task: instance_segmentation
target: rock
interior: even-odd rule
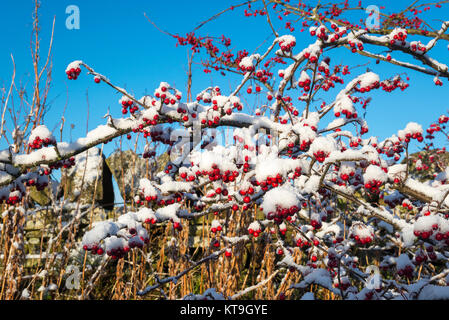
[[[47,189],[39,191],[34,186],[30,188],[30,194],[29,192],[30,197],[33,201],[41,206],[45,206],[50,205],[51,199],[48,193],[49,192]]]
[[[57,196],[59,184],[60,183],[55,180],[51,179],[50,183],[51,184],[42,190],[38,190],[35,186],[30,187],[30,191],[29,195],[33,202],[41,206],[47,206],[51,204],[51,195],[53,194],[55,199],[58,198]]]
[[[75,165],[69,169],[63,170],[61,182],[63,186],[65,198],[75,202],[80,198],[81,203],[86,204],[91,204],[94,196],[94,202],[100,205],[107,210],[112,210],[114,207],[114,194],[111,170],[107,164],[104,156],[99,148],[92,148],[75,156]],[[95,183],[97,182],[96,193],[95,191]]]
[[[127,203],[135,196],[139,186],[139,182],[140,178],[149,177],[152,173],[162,170],[168,161],[169,157],[166,153],[157,158],[144,159],[131,150],[122,151],[117,150],[109,156],[106,160],[118,185],[122,197]]]

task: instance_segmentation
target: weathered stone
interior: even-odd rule
[[[169,159],[168,154],[164,154],[154,160],[154,158],[144,159],[134,152],[135,151],[129,150],[123,151],[117,150],[109,156],[106,160],[118,185],[122,197],[127,203],[135,196],[139,186],[139,182],[140,178],[150,177],[153,172],[157,172],[163,169]]]
[[[30,188],[30,192],[29,195],[32,200],[36,203],[42,206],[45,206],[50,205],[51,201],[51,199],[49,195],[49,190],[46,189],[38,191],[34,186]]]
[[[63,187],[65,198],[71,201],[76,201],[80,199],[81,203],[87,204],[91,204],[94,198],[94,202],[100,205],[105,209],[112,210],[114,206],[114,193],[111,172],[100,149],[96,148],[92,148],[75,156],[75,164],[71,169],[63,170],[61,182]]]

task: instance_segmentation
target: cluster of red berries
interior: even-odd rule
[[[185,121],[185,123],[189,119],[187,114],[188,112],[185,108],[179,107],[177,109],[177,113],[182,116],[183,121]],[[193,117],[196,117],[196,113],[195,116]]]
[[[170,140],[170,136],[171,135],[167,134],[167,131],[162,129],[163,128],[153,127],[149,129],[151,130],[144,130],[143,129],[143,125],[139,125],[139,128],[136,130],[143,130],[143,133],[144,131],[144,137],[151,137],[152,141],[155,142],[161,142],[162,144],[169,145],[173,145],[174,142]],[[153,121],[158,121],[156,120],[152,120],[151,122],[149,119],[147,123],[149,123],[153,124]],[[155,114],[154,119],[158,119],[159,117],[160,116],[156,115]]]
[[[438,232],[437,234],[436,232],[435,238],[438,242],[439,241],[445,240],[446,244],[449,244],[449,232],[444,233]]]
[[[299,144],[299,149],[302,151],[307,151],[309,148],[312,142],[311,140],[306,139],[302,139],[300,145]]]
[[[350,140],[349,146],[353,148],[357,148],[361,142],[361,138],[353,138],[352,140],[351,138],[351,142]],[[352,114],[356,116],[357,116],[357,113]]]
[[[332,269],[337,267],[338,265],[338,258],[334,255],[336,254],[329,253],[328,256],[327,266]]]
[[[153,225],[157,223],[157,219],[155,218],[148,218],[146,219],[145,219],[144,223],[147,224],[151,224]]]
[[[218,125],[220,122],[220,115],[219,117],[218,115],[214,117],[213,120],[201,119],[201,124],[206,125],[210,127],[215,126],[213,125]]]
[[[384,91],[389,92],[391,92],[398,88],[400,88],[402,92],[403,91],[409,87],[409,84],[404,82],[399,78],[397,78],[393,80],[385,80],[380,83],[380,85]]]
[[[263,83],[267,82],[270,77],[272,77],[273,74],[266,70],[257,70],[256,74],[255,72],[257,78]]]
[[[329,156],[329,152],[320,150],[317,151],[313,154],[316,160],[321,163],[325,161],[325,159]]]
[[[81,69],[78,67],[76,68],[72,68],[66,71],[67,76],[69,80],[76,80],[80,73],[81,73]]]
[[[279,44],[280,47],[283,52],[290,52],[292,48],[296,45],[296,43],[295,41],[291,41],[287,43],[285,42],[287,41],[280,41]]]
[[[232,251],[229,249],[228,248],[225,252],[225,257],[229,258],[232,257]]]
[[[121,103],[122,105],[122,114],[126,114],[128,111],[128,107],[131,114],[135,113],[138,109],[138,106],[134,104],[132,100],[128,99],[123,99]]]
[[[249,234],[254,236],[256,238],[260,235],[261,231],[260,229],[253,230],[252,228],[249,228],[248,231]]]
[[[148,125],[157,125],[157,122],[159,118],[159,115],[157,114],[155,114],[152,120],[144,117],[142,120]],[[149,136],[151,136],[151,132],[146,131],[145,133],[144,131],[144,136],[145,138]],[[143,125],[142,128],[143,130]]]
[[[404,200],[402,204],[403,208],[404,208],[408,210],[412,210],[413,208],[413,206],[411,202],[410,201],[406,201]]]
[[[233,171],[227,170],[223,172],[220,170],[216,164],[212,164],[212,170],[210,171],[202,170],[204,171],[197,171],[196,174],[198,176],[208,176],[210,181],[216,181],[221,180],[226,183],[235,181],[235,179],[239,176],[239,172],[237,171]]]
[[[228,190],[226,189],[220,188],[222,187],[217,187],[215,190],[207,195],[209,197],[213,197],[217,195],[221,195],[220,194],[224,196],[228,196]]]
[[[55,162],[56,163],[49,164],[49,166],[48,166],[50,170],[55,169],[57,170],[58,169],[62,168],[67,169],[73,167],[75,164],[75,157],[69,157],[71,158],[67,159]]]
[[[191,181],[195,181],[196,178],[195,175],[188,175],[188,173],[186,172],[181,172],[180,175],[180,177],[186,181],[193,182]]]
[[[396,41],[401,41],[403,44],[404,45],[407,37],[407,33],[401,32],[399,32],[392,37],[394,38],[390,40],[390,44],[394,45]]]
[[[419,265],[427,261],[428,258],[426,254],[421,250],[419,250],[416,254],[412,262],[415,265]]]
[[[256,184],[260,186],[263,191],[267,191],[270,185],[274,188],[279,186],[280,185],[284,182],[284,178],[279,174],[278,174],[274,177],[267,177],[266,180],[262,181],[256,181]]]
[[[440,124],[444,124],[448,122],[449,121],[449,117],[445,115],[441,115],[438,120],[438,121]]]
[[[212,247],[217,248],[221,247],[220,246],[220,241],[217,239],[213,239],[212,241],[211,239],[211,243]]]
[[[425,163],[422,163],[419,165],[420,164],[416,165],[415,163],[415,169],[418,171],[425,171],[429,169],[429,165],[428,167]],[[415,162],[417,162],[416,159]]]
[[[351,239],[352,238],[358,243],[362,245],[369,244],[373,241],[373,238],[370,236],[365,237],[361,237],[358,235],[351,235]]]
[[[83,248],[86,251],[90,251],[91,254],[96,255],[94,254],[103,255],[104,253],[104,249],[96,244],[92,245],[84,245]],[[108,252],[108,255],[111,256],[110,252]]]
[[[222,226],[220,225],[216,226],[218,227],[213,227],[211,228],[211,232],[214,233],[222,231]]]
[[[159,89],[163,92],[162,93],[158,92],[155,93],[155,97],[158,98],[160,98],[163,103],[167,105],[174,105],[181,99],[181,95],[178,94],[174,97],[176,98],[170,97],[172,98],[168,97],[166,93],[168,89],[164,86],[163,86]]]
[[[370,92],[371,90],[380,88],[380,82],[376,81],[375,82],[368,86],[359,88],[357,87],[353,88],[357,91],[362,92],[360,93]],[[355,100],[354,102],[356,102]]]
[[[308,52],[305,52],[304,55],[305,58],[309,60],[310,63],[315,63],[319,60],[318,59],[316,55],[312,55]]]
[[[144,152],[142,156],[144,159],[149,158],[153,158],[156,154],[157,153],[153,150],[149,150],[149,151]]]
[[[177,221],[173,222],[173,227],[175,230],[182,231],[183,228],[181,223],[179,222],[175,222]]]
[[[56,142],[54,138],[46,138],[42,139],[38,136],[36,136],[34,140],[30,143],[29,142],[29,147],[32,149],[39,149],[43,147],[43,146],[47,147],[48,145],[52,145],[56,144]]]
[[[203,101],[205,103],[210,103],[211,101],[210,95],[204,95],[206,96],[200,95],[199,94],[196,98],[197,101],[200,102],[198,101]]]
[[[365,189],[370,192],[374,194],[378,194],[380,192],[379,188],[382,184],[382,181],[381,181],[374,179],[365,183]]]
[[[149,195],[145,196],[142,192],[142,194],[140,194],[140,199],[136,199],[136,203],[139,204],[144,204],[144,201],[151,202],[156,202],[158,199],[158,195]]]
[[[250,186],[251,187],[249,187],[245,190],[243,189],[239,190],[239,194],[243,196],[244,197],[248,196],[249,195],[253,195],[255,190],[254,189],[254,188]]]
[[[415,52],[416,51],[422,51],[420,52],[424,53],[428,50],[427,49],[424,45],[423,47],[420,42],[416,43],[412,43],[410,46],[411,50]]]
[[[251,65],[249,66],[239,65],[239,69],[244,72],[246,71],[247,72],[251,72],[255,70],[255,67]]]
[[[298,86],[302,88],[306,91],[309,91],[310,89],[311,80],[309,79],[305,79],[307,80],[301,81],[298,82]]]
[[[260,93],[261,91],[261,87],[257,85],[256,84],[255,89],[256,93]],[[247,89],[247,93],[250,94],[253,92],[252,86],[249,86]]]
[[[432,235],[434,231],[438,230],[439,228],[438,224],[434,224],[431,229],[425,230],[414,230],[414,235],[419,238],[424,239],[424,240],[429,238]],[[443,235],[443,239],[444,238],[444,234],[439,233],[441,234],[439,235]],[[442,240],[441,236],[439,236],[439,239]]]
[[[407,133],[405,136],[405,142],[409,143],[411,139],[415,139],[419,142],[422,142],[423,140],[423,138],[421,132],[417,132],[413,133]]]
[[[348,173],[350,174],[345,173],[341,173],[340,176],[340,177],[343,181],[347,181],[351,178],[349,177],[352,177],[356,174],[354,173],[356,172],[352,171],[350,172]]]
[[[344,28],[343,30],[339,30],[341,29],[335,24],[333,23],[332,22],[331,27],[335,33],[331,39],[328,41],[333,42],[334,42],[338,40],[339,39],[347,33],[347,30]]]
[[[350,282],[345,282],[341,281],[341,287],[340,284],[338,281],[334,283],[334,287],[337,288],[341,288],[341,290],[346,291],[350,286],[351,285]]]
[[[392,144],[394,145],[387,144],[389,145],[385,145],[381,148],[376,148],[376,149],[379,154],[383,154],[382,153],[388,156],[388,157],[392,157],[396,155],[394,154],[399,154],[403,152],[405,150],[400,142],[401,141],[396,141]],[[373,147],[377,147],[377,144],[372,144]],[[395,159],[396,161],[400,159]]]
[[[4,196],[1,197],[1,202],[4,202],[9,205],[14,205],[20,202],[23,196],[24,198],[25,194],[26,193],[21,192],[20,189],[16,188],[12,188],[10,194],[9,193],[8,197]]]
[[[430,126],[426,131],[428,134],[426,136],[427,139],[432,139],[434,138],[433,134],[436,132],[437,132],[441,131],[442,127],[441,129],[440,125],[434,123],[430,125]]]
[[[299,207],[295,205],[288,208],[285,208],[280,206],[276,206],[276,211],[274,212],[268,212],[267,214],[267,218],[268,220],[272,220],[277,224],[281,224],[284,219],[288,220],[299,211]]]
[[[413,272],[414,270],[412,266],[410,265],[408,265],[403,268],[398,270],[397,269],[397,274],[402,277],[403,276],[410,279],[413,277]]]
[[[329,69],[330,59],[329,57],[325,57],[323,60],[323,61],[318,68],[319,73],[320,72],[324,72],[327,76],[329,73]]]
[[[308,241],[304,239],[300,238],[299,237],[296,241],[296,246],[300,247],[302,249],[307,249],[307,248],[311,247],[312,244]]]
[[[314,230],[319,230],[322,226],[322,224],[321,219],[317,219],[313,218],[310,223]]]
[[[337,111],[334,115],[337,117],[340,117],[341,115],[341,113],[345,115],[347,119],[351,119],[352,118],[356,119],[358,116],[358,114],[356,112],[352,113],[352,112],[346,109],[344,109],[340,112],[342,113],[338,112]]]
[[[328,39],[328,36],[324,27],[320,27],[322,28],[319,28],[319,32],[317,34],[316,28],[315,30],[311,30],[310,33],[311,36],[316,36],[321,39],[325,41],[329,40]]]
[[[362,51],[364,48],[363,43],[361,42],[357,42],[357,43],[350,41],[348,41],[349,44],[351,48],[351,52],[354,53],[358,52],[356,51],[358,50]]]

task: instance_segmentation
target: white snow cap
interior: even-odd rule
[[[299,201],[293,189],[287,185],[283,185],[283,186],[273,189],[269,191],[264,195],[263,200],[261,207],[266,215],[270,212],[275,212],[277,209],[277,207],[286,208],[290,208],[294,206],[299,206]]]
[[[67,72],[71,70],[72,69],[76,69],[80,67],[80,66],[83,62],[81,60],[78,60],[74,61],[68,64],[68,66],[67,66],[65,71]]]
[[[47,139],[51,140],[55,140],[52,134],[49,130],[45,125],[40,125],[33,129],[29,137],[29,143],[31,143],[38,137],[43,140]]]
[[[383,183],[387,181],[387,174],[378,166],[374,165],[370,165],[366,170],[366,171],[363,175],[364,180],[365,182],[374,181],[374,180],[383,182]]]
[[[313,154],[319,151],[323,151],[324,153],[329,154],[333,151],[337,150],[337,146],[334,140],[335,139],[333,139],[329,137],[325,137],[321,136],[321,137],[316,138],[313,142],[310,147],[309,152]]]

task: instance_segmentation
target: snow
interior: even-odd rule
[[[315,300],[314,295],[312,292],[306,292],[301,298],[300,300]]]
[[[278,174],[282,176],[286,176],[288,172],[293,171],[297,168],[303,168],[303,162],[297,160],[289,159],[284,159],[278,158],[275,152],[267,155],[260,155],[257,159],[255,173],[257,181],[265,181],[268,177],[275,178]]]
[[[302,190],[302,192],[307,193],[313,193],[317,192],[319,188],[319,184],[321,177],[317,175],[312,175],[307,181],[304,186]]]
[[[171,219],[175,222],[180,222],[180,218],[177,216],[177,212],[180,210],[181,204],[177,203],[175,203],[164,207],[162,207],[156,210],[155,214],[158,220],[159,221],[163,221]]]
[[[402,270],[406,269],[407,266],[409,266],[413,267],[413,265],[408,255],[404,253],[402,253],[396,260],[396,266],[397,270]]]
[[[66,173],[70,176],[73,176],[74,188],[75,191],[81,191],[84,182],[84,186],[92,184],[99,178],[102,176],[103,162],[103,157],[99,148],[92,148],[75,156],[75,165],[68,169]]]
[[[379,166],[373,165],[369,165],[366,170],[366,171],[363,175],[364,181],[366,182],[375,181],[386,182],[387,180],[387,175]]]
[[[417,298],[419,300],[449,300],[449,287],[445,286],[440,286],[428,284],[428,285],[424,286],[419,294]]]
[[[104,242],[105,250],[106,252],[110,252],[118,249],[126,247],[128,243],[127,242],[124,238],[120,238],[114,235],[113,236],[106,238]]]
[[[155,212],[151,209],[146,207],[143,207],[139,209],[139,210],[136,214],[137,220],[141,222],[145,222],[147,220],[157,219],[155,214],[153,213]]]
[[[76,60],[72,62],[68,64],[68,65],[65,70],[65,72],[67,72],[71,70],[72,69],[76,69],[80,67],[83,62],[80,60]]]
[[[283,186],[275,188],[265,193],[261,207],[266,214],[277,211],[277,207],[284,208],[290,208],[294,206],[299,206],[299,201],[293,188],[288,185],[283,185]]]
[[[418,218],[414,224],[414,231],[424,232],[429,231],[431,231],[433,226],[435,225],[439,226],[439,222],[437,216],[431,215],[427,216],[423,216]]]
[[[317,152],[322,151],[328,155],[329,154],[337,149],[337,145],[333,139],[328,137],[321,136],[317,138],[312,142],[312,143],[309,150],[309,153],[313,155]]]
[[[252,230],[257,232],[261,230],[261,227],[259,222],[257,221],[253,221],[253,222],[249,224],[248,229],[248,230]]]
[[[52,134],[49,130],[45,125],[39,125],[31,131],[28,142],[31,143],[38,137],[43,140],[45,139],[54,140],[55,140]]]
[[[360,82],[360,87],[363,88],[369,88],[373,86],[374,84],[379,83],[380,79],[378,75],[372,72],[368,72],[364,74],[359,78]]]
[[[111,235],[115,235],[119,231],[119,227],[116,223],[108,221],[103,221],[94,224],[93,228],[85,233],[82,240],[82,244],[89,246],[98,244],[102,240]]]

